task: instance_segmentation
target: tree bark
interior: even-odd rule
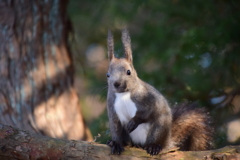
[[[151,156],[146,153],[143,149],[137,148],[132,148],[126,147],[124,152],[120,155],[110,155],[110,149],[107,145],[99,144],[93,142],[89,142],[69,140],[57,139],[51,138],[36,134],[30,133],[25,131],[19,130],[10,126],[0,125],[0,160],[21,159],[27,160],[29,159],[33,160],[38,159],[80,159],[95,160],[102,159],[107,160],[114,159],[118,160],[147,159],[172,160],[176,159],[199,160],[206,159],[204,160],[215,159],[219,160],[222,159],[226,159],[232,160],[240,158],[240,146],[228,146],[220,149],[207,151],[191,151],[187,152],[177,151],[174,149],[167,151],[162,151],[159,155],[155,156]]]
[[[86,140],[91,136],[87,136],[87,130],[84,124],[79,105],[77,93],[73,88],[73,61],[69,50],[67,40],[70,29],[69,20],[66,13],[67,0],[52,0],[48,1],[36,0],[1,0],[0,3],[0,91],[0,123],[9,125],[34,132],[36,132],[53,137],[71,139],[79,139]]]

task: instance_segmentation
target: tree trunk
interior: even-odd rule
[[[206,159],[204,160],[215,159],[219,160],[222,159],[230,159],[228,160],[240,159],[240,146],[228,146],[224,148],[216,150],[206,151],[195,151],[185,152],[177,151],[174,149],[167,151],[162,151],[159,155],[155,156],[150,156],[143,150],[139,148],[125,148],[125,151],[120,155],[110,155],[110,149],[107,145],[99,144],[92,142],[75,141],[71,140],[56,139],[28,133],[28,132],[19,130],[9,126],[0,125],[0,158],[1,160],[6,159],[6,160],[15,159],[33,160],[38,159],[78,159],[97,160],[102,159],[107,160],[114,159],[118,160],[147,159],[172,160],[176,159],[199,160]]]
[[[81,113],[76,92],[73,88],[73,63],[67,42],[70,25],[66,12],[67,1],[52,0],[48,1],[36,0],[0,0],[0,92],[0,123],[9,125],[34,132],[39,132],[45,135],[53,137],[71,139],[79,139],[86,140],[90,137],[87,135],[86,130]]]

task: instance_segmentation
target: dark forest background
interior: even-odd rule
[[[83,109],[84,116],[92,132],[93,136],[102,135],[96,141],[104,144],[108,138],[109,134],[107,127],[107,120],[105,99],[107,94],[106,87],[106,75],[108,63],[107,58],[107,48],[106,44],[107,30],[110,29],[114,32],[115,46],[115,51],[117,55],[122,56],[121,29],[126,26],[129,30],[132,42],[134,65],[140,78],[157,88],[168,100],[171,105],[184,102],[197,102],[203,107],[207,107],[214,120],[216,147],[220,147],[229,144],[239,144],[240,126],[240,40],[240,1],[235,0],[213,0],[205,1],[197,0],[193,1],[187,0],[150,0],[130,1],[124,0],[120,1],[112,0],[101,1],[97,0],[82,1],[76,0],[70,0],[68,7],[68,11],[72,24],[73,31],[69,39],[74,59],[74,63],[77,75],[75,83],[78,89]]]

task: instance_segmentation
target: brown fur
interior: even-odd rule
[[[211,149],[213,147],[212,140],[213,130],[211,126],[211,119],[204,108],[197,108],[197,104],[185,104],[187,103],[180,105],[174,107],[172,111],[173,115],[172,130],[172,140],[175,144],[175,146],[180,147],[180,150],[192,150],[194,151]]]
[[[108,32],[108,54],[109,60],[112,60],[114,57],[114,43],[113,36],[110,30]]]
[[[132,62],[132,57],[131,44],[131,40],[127,29],[124,29],[122,32],[122,40],[124,48],[125,54],[125,58],[130,62]]]

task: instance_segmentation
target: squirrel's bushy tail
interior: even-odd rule
[[[174,143],[175,146],[180,148],[180,150],[186,151],[191,150],[195,151],[202,150],[207,150],[212,148],[213,146],[213,129],[211,125],[212,121],[210,117],[208,112],[203,108],[197,108],[197,105],[193,103],[194,104],[182,104],[174,107],[172,111],[173,113],[172,134],[172,139]]]

